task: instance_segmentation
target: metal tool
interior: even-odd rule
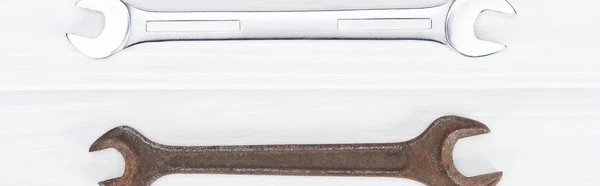
[[[126,126],[119,127],[109,131],[97,140],[90,148],[90,152],[111,148],[118,150],[124,157],[126,164],[125,172],[122,177],[100,182],[100,186],[149,186],[156,180],[165,175],[182,173],[187,174],[199,173],[206,174],[241,174],[264,175],[338,176],[359,176],[408,178],[428,185],[439,186],[494,186],[500,181],[502,173],[498,172],[472,177],[466,177],[458,171],[453,162],[453,149],[457,141],[462,138],[488,133],[491,131],[483,124],[477,121],[456,116],[446,116],[438,119],[421,135],[411,140],[400,143],[366,144],[304,145],[231,146],[184,147],[180,146],[168,146],[152,142],[134,129]]]
[[[474,57],[489,55],[503,50],[506,46],[499,44],[480,40],[476,37],[473,29],[475,21],[479,14],[487,9],[508,14],[517,14],[512,6],[505,0],[451,0],[446,3],[436,6],[415,8],[359,10],[324,11],[250,12],[152,12],[143,10],[130,5],[120,0],[80,0],[76,5],[80,7],[101,12],[105,17],[105,26],[103,32],[96,38],[88,38],[72,34],[66,35],[74,47],[84,54],[92,58],[106,58],[125,48],[139,43],[157,41],[194,40],[300,39],[399,39],[428,40],[450,45],[454,49],[464,55]]]

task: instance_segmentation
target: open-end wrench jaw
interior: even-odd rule
[[[432,125],[420,136],[416,138],[413,147],[413,152],[428,151],[415,156],[413,158],[420,158],[423,160],[413,161],[418,163],[413,164],[411,168],[419,168],[412,173],[416,180],[418,180],[429,185],[446,185],[469,186],[494,186],[499,182],[502,176],[502,172],[497,172],[471,177],[467,177],[460,173],[455,166],[453,158],[453,150],[458,140],[469,137],[489,133],[490,129],[480,122],[467,118],[456,116],[444,116],[434,121]],[[430,174],[423,174],[422,171],[426,171]],[[436,146],[442,148],[431,148]]]
[[[156,157],[157,151],[160,151],[161,145],[151,141],[133,128],[126,126],[122,126],[110,130],[93,143],[89,150],[90,152],[94,152],[112,148],[117,150],[123,157],[126,165],[124,173],[121,177],[103,181],[98,184],[101,186],[148,186],[162,175],[160,174],[162,171],[156,169],[161,166],[153,166],[151,161],[161,157]]]
[[[506,49],[506,45],[495,43],[488,41],[480,40],[476,35],[474,30],[475,22],[480,14],[485,11],[491,11],[511,15],[516,15],[517,13],[511,4],[506,0],[454,0],[454,1],[448,13],[446,21],[446,35],[448,43],[453,49],[466,56],[473,57],[479,57],[491,55]]]
[[[78,51],[91,58],[95,58],[99,59],[108,57],[118,52],[124,48],[129,34],[130,22],[130,17],[131,17],[128,6],[120,0],[80,0],[75,5],[81,8],[97,11],[103,14],[105,22],[104,28],[100,35],[95,38],[89,38],[69,33],[65,35],[69,41]]]

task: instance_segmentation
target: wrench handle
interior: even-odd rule
[[[410,159],[408,144],[399,143],[395,144],[374,144],[352,145],[287,145],[265,146],[242,146],[220,147],[172,147],[171,151],[177,153],[172,153],[166,164],[170,166],[170,173],[239,174],[282,175],[332,176],[366,176],[399,177],[407,170]]]
[[[237,40],[250,39],[254,40],[269,39],[404,39],[431,40],[446,43],[445,30],[446,17],[451,3],[447,3],[442,5],[423,8],[401,9],[361,10],[326,11],[257,12],[150,12],[130,7],[131,19],[131,25],[128,45],[142,42],[157,41],[186,40]]]

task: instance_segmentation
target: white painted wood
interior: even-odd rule
[[[97,137],[109,129],[124,124],[136,127],[153,140],[172,145],[219,145],[297,143],[345,143],[402,141],[416,136],[435,118],[448,114],[456,114],[483,121],[493,130],[492,134],[462,140],[454,153],[459,169],[468,176],[499,170],[506,174],[499,185],[596,185],[600,180],[600,149],[600,62],[597,58],[599,36],[600,10],[596,1],[527,1],[511,0],[520,14],[514,18],[486,12],[477,22],[477,32],[483,38],[508,44],[509,48],[502,53],[477,59],[463,57],[443,45],[420,41],[230,41],[149,43],[135,46],[105,60],[90,60],[70,46],[64,35],[68,30],[93,36],[101,27],[101,15],[75,9],[72,0],[48,1],[22,0],[18,1],[0,1],[0,179],[0,185],[60,185],[71,186],[94,185],[99,181],[118,176],[123,172],[123,161],[115,151],[88,153],[87,148]],[[368,1],[350,0],[270,0],[252,1],[236,0],[204,1],[177,0],[165,1],[131,0],[134,4],[150,8],[221,10],[273,10],[394,7],[417,5],[423,1],[372,0]],[[277,185],[302,186],[420,185],[404,179],[190,175],[176,175],[159,180],[155,186],[196,185],[252,186]]]

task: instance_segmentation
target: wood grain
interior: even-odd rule
[[[105,60],[92,60],[75,51],[63,34],[78,27],[74,22],[85,17],[101,25],[102,17],[75,9],[73,0],[45,1],[36,0],[0,1],[0,147],[0,185],[63,185],[67,186],[94,185],[99,181],[118,176],[123,172],[123,162],[115,151],[87,154],[88,146],[106,130],[124,124],[131,125],[164,143],[180,145],[241,145],[245,144],[390,142],[407,140],[424,129],[427,122],[442,115],[453,114],[469,117],[486,123],[493,132],[489,135],[462,140],[457,146],[455,157],[459,169],[468,176],[502,169],[504,176],[499,185],[595,185],[599,182],[600,130],[597,119],[600,115],[600,66],[598,58],[600,13],[597,1],[579,1],[572,3],[556,0],[542,2],[510,0],[520,14],[514,18],[486,12],[477,22],[476,31],[480,37],[509,45],[506,51],[484,58],[466,58],[440,44],[418,41],[253,41],[169,42],[137,45]],[[419,185],[407,180],[363,178],[332,178],[178,175],[158,180],[156,186],[185,185],[279,185],[300,186]],[[208,9],[230,6],[234,9],[257,9],[396,7],[421,1],[359,0],[295,1],[264,0],[251,3],[240,0],[218,1],[137,1],[132,2],[154,8],[167,4],[170,9],[202,7]]]

